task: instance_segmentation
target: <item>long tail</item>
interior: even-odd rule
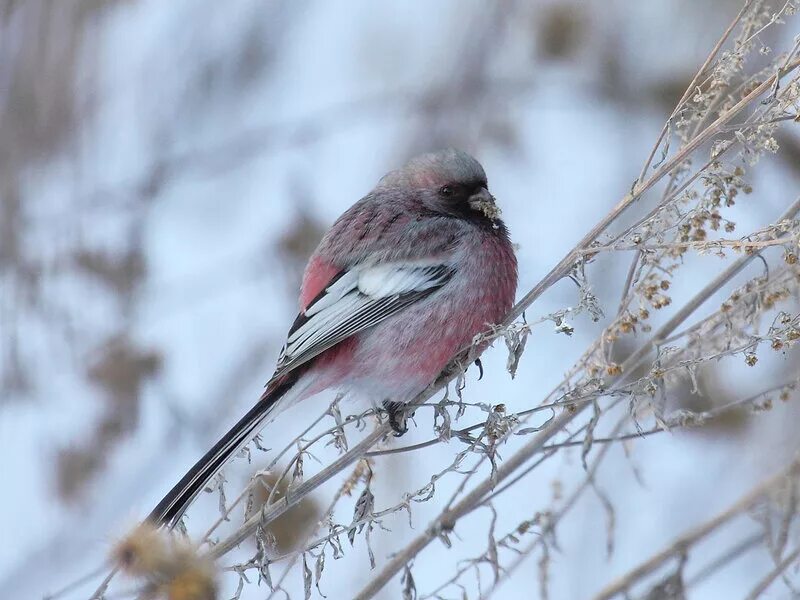
[[[275,385],[268,388],[257,403],[200,459],[162,499],[147,517],[147,521],[157,526],[166,526],[171,529],[176,525],[196,496],[233,455],[241,449],[252,439],[283,397],[296,383],[299,373],[290,373]]]

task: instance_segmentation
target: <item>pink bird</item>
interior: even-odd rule
[[[472,343],[474,336],[503,321],[513,303],[517,282],[517,263],[505,224],[501,221],[482,166],[472,157],[461,150],[451,149],[416,156],[401,169],[387,173],[373,190],[344,213],[327,232],[306,266],[300,294],[300,312],[290,329],[274,373],[259,401],[194,465],[147,517],[153,523],[174,527],[196,495],[235,453],[245,446],[280,409],[332,387],[383,402],[397,435],[405,431],[402,407],[432,383],[449,361]]]

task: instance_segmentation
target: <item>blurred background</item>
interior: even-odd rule
[[[518,248],[521,293],[531,287],[629,190],[670,111],[741,3],[733,0],[451,1],[416,3],[289,1],[0,0],[0,437],[3,486],[0,531],[0,589],[39,598],[98,566],[115,539],[142,517],[193,461],[250,406],[267,380],[294,314],[301,269],[326,227],[385,173],[418,152],[452,145],[467,149],[482,161]],[[596,479],[616,508],[614,553],[606,556],[607,513],[597,495],[587,494],[561,528],[547,568],[551,598],[585,598],[681,532],[718,511],[797,449],[797,409],[788,403],[755,418],[745,411],[696,431],[661,434],[610,452]],[[542,400],[604,324],[577,318],[571,338],[537,328],[513,383],[506,372],[502,343],[486,355],[484,380],[468,376],[467,399],[523,409]],[[799,189],[800,139],[785,133],[778,138],[783,150],[753,177],[753,197],[736,209],[741,232],[773,221]],[[798,372],[797,355],[779,353],[745,373],[740,358],[699,372],[700,394],[686,389],[674,400],[696,410],[761,390],[765,381]],[[558,502],[562,490],[583,479],[579,449],[547,464],[497,503],[505,527]],[[424,486],[436,465],[446,466],[460,446],[453,442],[380,460],[373,483],[377,509],[398,502],[404,492]],[[435,542],[414,563],[417,589],[430,592],[461,559],[484,552],[489,513],[460,526],[453,551]],[[766,552],[752,552],[692,590],[691,598],[736,597],[772,564]],[[328,598],[347,598],[371,577],[365,548],[357,544],[320,584]],[[613,313],[629,262],[625,257],[607,257],[588,276],[596,294]],[[335,487],[326,486],[285,520],[276,536],[289,549],[327,505]],[[532,557],[493,598],[536,598],[542,566]],[[415,534],[401,513],[372,535],[379,562]],[[527,313],[530,320],[578,302],[569,281],[558,284]],[[721,268],[719,257],[691,257],[683,283],[690,292]],[[303,426],[309,409],[288,412],[264,444],[278,448]],[[456,479],[413,512],[417,531],[436,514]],[[214,501],[197,507],[188,524],[201,531],[217,512]],[[232,467],[228,480],[239,485],[266,459]],[[431,437],[429,411],[403,444]],[[749,529],[746,521],[712,540],[719,545]],[[290,575],[286,588],[303,597],[300,573]],[[798,28],[792,23],[769,34],[791,40]],[[221,598],[233,596],[236,577],[223,580]],[[264,598],[265,588],[246,587],[242,598]],[[324,462],[336,455],[332,447],[316,456]],[[400,597],[396,583],[382,597]],[[313,400],[319,413],[330,399]]]

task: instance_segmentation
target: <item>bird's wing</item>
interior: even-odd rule
[[[277,379],[345,339],[376,324],[406,307],[426,297],[444,285],[452,276],[455,270],[451,265],[408,263],[391,263],[364,267],[357,266],[339,273],[298,316],[289,332],[287,341],[280,355],[273,380]]]

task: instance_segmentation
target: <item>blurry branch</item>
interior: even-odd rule
[[[85,584],[87,584],[96,578],[106,574],[107,566],[103,565],[81,577],[77,578],[61,588],[44,596],[41,600],[53,600],[65,596],[70,593],[81,588]],[[112,573],[116,573],[115,569]]]
[[[705,580],[721,568],[727,565],[747,552],[754,549],[764,541],[764,534],[761,532],[748,537],[738,544],[728,549],[721,555],[705,566],[699,571],[686,579],[686,586],[691,587],[700,583]]]
[[[671,558],[683,556],[698,542],[734,518],[748,511],[769,494],[786,485],[800,473],[800,460],[796,459],[776,475],[758,485],[732,505],[708,521],[690,530],[664,549],[652,556],[608,586],[595,596],[595,600],[607,600],[627,590],[644,577],[654,571]],[[782,569],[770,578],[766,578],[754,591],[763,591]],[[788,564],[796,558],[797,550],[786,558],[791,558]],[[756,594],[747,597],[756,598]]]
[[[425,90],[402,88],[375,94],[356,100],[351,100],[320,109],[300,118],[250,127],[204,148],[177,152],[160,157],[152,166],[146,176],[140,179],[120,182],[86,193],[80,201],[85,208],[108,208],[111,199],[117,199],[116,208],[137,207],[140,198],[154,198],[166,185],[173,185],[179,177],[197,176],[207,178],[218,176],[242,167],[273,149],[283,150],[305,146],[316,140],[345,131],[362,124],[367,117],[410,111],[423,114],[431,113],[446,92],[439,90]],[[515,96],[534,89],[534,81],[530,79],[498,78],[483,83],[494,97]],[[469,111],[462,101],[446,105],[453,110]]]
[[[757,583],[757,584],[745,598],[745,600],[756,600],[762,597],[762,595],[776,579],[785,573],[787,569],[793,565],[800,557],[800,546],[788,554],[780,561],[776,565],[764,578]]]

